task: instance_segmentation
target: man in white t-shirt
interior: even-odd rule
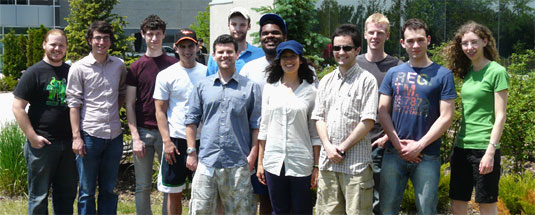
[[[158,177],[158,190],[162,192],[168,193],[168,214],[181,214],[182,210],[182,192],[185,187],[185,181],[188,176],[192,180],[192,172],[186,168],[186,161],[187,155],[196,151],[196,148],[187,148],[184,120],[185,114],[187,110],[186,104],[190,94],[194,89],[197,83],[205,77],[206,71],[206,67],[195,60],[198,49],[196,34],[192,29],[181,29],[178,34],[179,38],[175,44],[177,50],[180,57],[180,61],[168,67],[157,75],[153,98],[155,99],[156,113],[156,118],[159,130],[162,137],[164,154],[162,159],[160,171]]]
[[[246,63],[240,71],[240,75],[244,76],[259,84],[262,90],[267,78],[267,73],[265,70],[274,60],[276,56],[276,49],[280,43],[286,41],[287,37],[287,30],[285,21],[278,15],[273,13],[263,14],[259,21],[260,27],[260,31],[259,31],[261,46],[265,54],[265,56]]]

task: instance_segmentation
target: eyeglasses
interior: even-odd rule
[[[355,48],[354,46],[333,46],[333,50],[336,51],[340,51],[342,49],[346,52],[348,52]]]
[[[476,39],[478,40],[465,41],[461,42],[462,47],[466,47],[470,46],[470,45],[474,47],[478,47],[480,45],[479,43],[480,39]]]
[[[93,39],[97,41],[101,41],[101,40],[105,42],[106,42],[110,41],[110,37],[108,36],[96,36],[91,39]]]

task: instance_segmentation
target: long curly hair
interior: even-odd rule
[[[265,71],[269,73],[268,74],[267,82],[271,84],[277,82],[283,78],[284,72],[281,66],[280,59],[280,58],[275,60],[267,67]],[[304,79],[305,80],[311,85],[314,81],[314,73],[311,68],[310,64],[305,57],[301,56],[299,56],[301,62],[303,62],[299,65],[298,72],[298,77],[301,83]]]
[[[445,48],[445,52],[444,53],[447,60],[448,60],[447,67],[452,70],[453,74],[461,78],[464,78],[468,71],[471,65],[471,61],[465,54],[462,49],[461,41],[463,36],[467,33],[471,32],[477,35],[481,40],[487,39],[488,43],[483,49],[484,57],[492,61],[499,61],[499,55],[496,48],[496,42],[489,28],[473,21],[468,21],[457,30],[454,37]]]

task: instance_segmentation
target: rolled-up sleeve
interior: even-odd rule
[[[308,96],[307,100],[309,100],[308,115],[308,128],[311,141],[313,146],[320,146],[322,145],[317,132],[316,125],[316,120],[312,119],[312,113],[315,107],[315,101],[317,98],[317,90],[313,89],[311,92]]]
[[[262,94],[262,102],[260,127],[258,137],[259,140],[266,140],[267,138],[267,131],[270,119],[271,119],[271,113],[267,110],[269,110],[268,105],[269,107],[269,99],[270,89],[272,89],[270,84],[265,84],[264,87]]]
[[[68,107],[73,108],[77,107],[81,107],[83,103],[83,72],[75,63],[69,70],[66,92]]]
[[[194,88],[190,95],[188,100],[186,104],[187,110],[185,117],[184,123],[185,125],[194,124],[198,126],[200,122],[203,112],[201,98],[201,94],[203,87],[203,82],[201,82],[198,86],[194,86]]]
[[[325,98],[324,94],[326,89],[325,88],[328,77],[324,77],[320,82],[318,87],[317,94],[315,100],[315,105],[311,115],[311,119],[324,121],[325,119]],[[326,75],[330,77],[331,74]]]
[[[262,92],[258,84],[252,82],[252,93],[253,95],[251,96],[253,100],[252,101],[252,107],[250,111],[249,125],[250,129],[258,129],[260,125],[262,106],[262,98],[261,94]]]
[[[126,82],[127,70],[125,65],[123,62],[120,69],[121,73],[119,85],[119,96],[125,96],[126,94]]]
[[[362,100],[362,108],[361,112],[360,121],[362,121],[370,119],[376,121],[377,116],[378,98],[378,90],[377,83],[376,79],[372,76],[371,76],[366,79],[364,87],[364,92]]]

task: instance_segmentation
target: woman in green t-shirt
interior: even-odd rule
[[[462,113],[461,128],[458,134],[451,160],[450,198],[452,199],[452,213],[457,214],[467,214],[467,202],[471,200],[472,191],[475,185],[475,200],[479,205],[481,214],[497,214],[498,185],[500,176],[500,141],[506,117],[507,93],[509,78],[505,69],[495,61],[500,60],[496,48],[496,44],[491,32],[486,26],[470,21],[459,28],[454,38],[446,48],[446,55],[449,61],[448,66],[456,76],[464,80],[460,95],[462,100]]]

